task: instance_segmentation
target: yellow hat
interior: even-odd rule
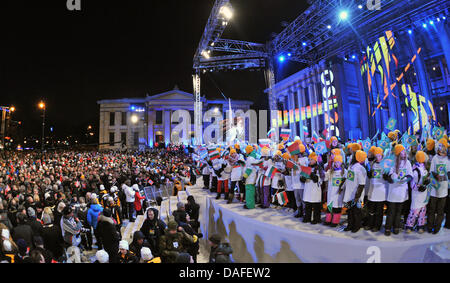
[[[427,150],[432,151],[435,146],[435,141],[432,139],[428,139],[426,143],[426,146]]]
[[[332,154],[336,156],[337,155],[341,155],[341,150],[337,148],[331,150]]]
[[[369,150],[369,153],[375,154],[374,153],[375,148],[376,150],[376,146],[372,146]]]
[[[334,158],[334,162],[338,162],[342,163],[343,161],[343,157],[340,155],[336,155]]]
[[[280,150],[284,149],[284,145],[282,144],[278,144],[278,150]]]
[[[367,156],[367,154],[363,151],[360,150],[356,152],[356,160],[360,163],[364,162],[366,160]]]
[[[310,153],[309,158],[315,160],[317,163],[318,158],[317,154],[315,152],[311,152],[313,153]]]
[[[420,163],[425,163],[427,155],[426,156],[425,152],[421,151],[417,151],[416,155],[415,158],[416,156],[416,161]]]
[[[248,155],[249,154],[255,149],[250,145],[247,145],[246,149],[245,147],[245,151]]]
[[[361,150],[361,145],[357,143],[353,143],[351,147],[351,148],[354,152],[358,152],[356,151]]]
[[[383,156],[383,149],[379,147],[375,147],[374,151],[373,149],[373,154],[375,155],[379,155]]]
[[[217,150],[215,151],[221,152],[223,150],[219,147],[215,149]]]
[[[264,146],[261,150],[261,155],[264,156],[269,156],[270,152],[269,148],[265,147]]]
[[[397,144],[394,149],[395,155],[398,156],[401,152],[405,150],[404,146],[400,144]]]
[[[388,134],[388,138],[390,138],[392,140],[396,140],[397,138],[397,132],[389,132]]]
[[[442,143],[447,149],[448,147],[448,143],[447,139],[443,138],[442,137],[439,141],[439,143]]]
[[[291,156],[290,155],[288,152],[286,152],[282,154],[282,158],[286,160],[290,159]]]
[[[302,144],[300,144],[299,147],[300,152],[303,153],[307,150],[306,149],[304,145]]]
[[[299,139],[298,139],[293,142],[295,142],[299,144],[299,145],[302,144],[303,144],[301,140]]]
[[[333,142],[334,140],[337,141],[337,137],[333,136],[330,138],[330,142]]]
[[[234,146],[235,149],[240,149],[240,145],[236,143]]]
[[[277,150],[275,154],[275,155],[280,156],[282,156],[282,152],[279,150]]]
[[[238,152],[234,149],[231,149],[230,151],[230,155],[235,154]]]

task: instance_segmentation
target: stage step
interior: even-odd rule
[[[126,227],[123,233],[122,234],[122,239],[128,241],[130,244],[132,241],[132,239],[134,232],[140,230],[140,229],[142,226],[145,219],[146,218],[142,215],[139,215],[135,220],[135,222],[129,222]]]

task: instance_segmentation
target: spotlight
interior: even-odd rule
[[[357,57],[354,55],[352,55],[352,59],[355,59]]]
[[[233,17],[233,13],[229,7],[228,6],[224,6],[220,9],[220,13],[228,20],[229,20]]]
[[[305,42],[303,42],[302,45],[305,46],[308,44]]]
[[[412,34],[412,30],[410,28],[408,31],[408,34]]]
[[[427,24],[424,23],[422,26],[425,28],[427,28]]]
[[[279,61],[280,62],[284,62],[285,60],[285,58],[282,54],[281,57],[280,55],[278,59]]]
[[[429,23],[431,24],[429,25],[433,25],[434,23],[435,22],[431,20]]]
[[[442,17],[444,21],[446,18],[445,16]]]
[[[291,57],[292,54],[290,53],[286,54],[289,56],[287,57]]]
[[[361,9],[364,7],[362,5],[358,5],[358,8]]]
[[[342,20],[346,20],[348,17],[348,12],[345,10],[341,11],[339,14],[339,18]]]
[[[327,28],[330,29],[331,29],[331,25],[328,25]]]
[[[437,21],[438,22],[440,22],[440,18],[438,16]]]

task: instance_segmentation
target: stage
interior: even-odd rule
[[[361,229],[358,233],[343,232],[343,225],[333,228],[321,224],[315,225],[301,222],[301,219],[294,218],[292,214],[281,209],[262,209],[258,208],[250,210],[244,209],[241,203],[226,204],[225,200],[215,200],[216,194],[197,187],[187,187],[187,194],[193,195],[200,206],[200,219],[202,232],[206,238],[214,232],[227,236],[225,240],[229,242],[234,250],[233,257],[234,262],[251,263],[255,262],[262,263],[336,263],[340,262],[351,263],[380,262],[384,263],[423,262],[450,262],[448,254],[450,247],[450,230],[443,229],[436,235],[425,233],[421,235],[415,232],[407,234],[403,231],[397,235],[385,236],[383,231],[375,233]],[[347,217],[343,216],[341,222],[345,221]]]

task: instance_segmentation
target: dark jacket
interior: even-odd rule
[[[44,241],[44,248],[50,251],[53,255],[55,259],[59,259],[63,254],[64,252],[63,246],[64,248],[64,241],[60,230],[57,226],[53,224],[48,224],[50,225],[44,225],[42,229],[42,237]]]
[[[140,230],[144,235],[148,242],[153,255],[156,256],[160,256],[159,245],[159,240],[162,235],[164,235],[165,231],[166,225],[162,220],[158,219],[158,210],[151,208],[153,210],[154,214],[154,220],[146,219],[144,222]]]
[[[231,247],[228,243],[222,243],[215,247],[211,247],[211,251],[209,261],[209,263],[231,263],[230,255],[233,251]]]
[[[140,231],[135,231],[133,236],[133,240],[132,242],[129,246],[129,250],[133,252],[137,257],[139,260],[141,257],[141,248],[144,247],[151,248],[149,244],[145,238],[144,234]],[[138,242],[139,239],[143,239],[144,240],[142,244],[141,246]]]
[[[117,256],[119,264],[120,263],[138,263],[139,261],[139,260],[135,254],[133,252],[129,251],[128,251],[126,255],[124,256],[119,252]]]
[[[161,236],[159,243],[159,248],[161,252],[162,261],[165,263],[175,263],[177,257],[179,253],[184,252],[188,252],[188,247],[194,243],[193,237],[188,234],[184,231],[182,232],[178,232],[174,234],[170,234],[166,228],[165,235]]]
[[[33,240],[34,234],[32,229],[29,225],[25,224],[20,224],[12,230],[11,235],[16,244],[19,239],[24,239],[29,247],[33,247]]]
[[[120,239],[120,237],[116,229],[115,224],[112,218],[100,215],[98,221],[97,230],[100,237],[105,250],[110,256],[117,254],[119,250],[118,248]],[[114,262],[112,258],[110,258],[110,262]]]
[[[34,237],[35,236],[42,236],[41,234],[43,226],[35,217],[31,217],[33,218],[29,218],[28,222],[27,220],[27,225],[28,225],[32,228]]]

